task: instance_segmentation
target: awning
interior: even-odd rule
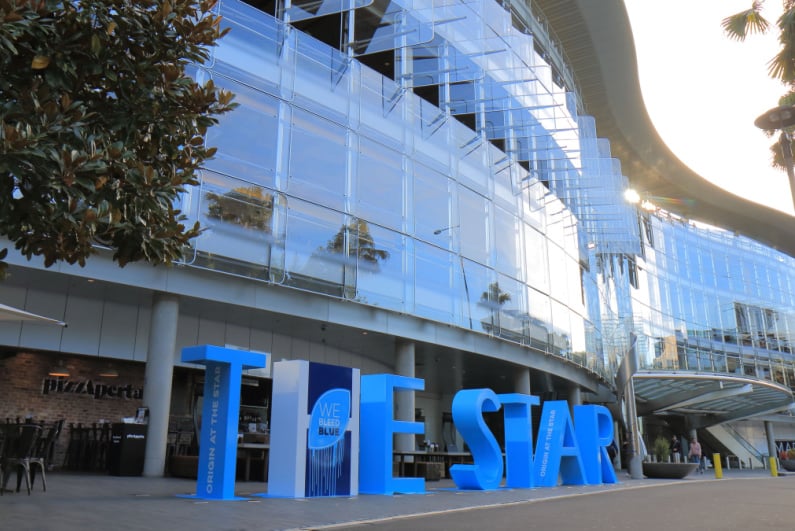
[[[49,323],[65,327],[66,323],[62,321],[29,312],[16,308],[2,304],[0,304],[0,322],[19,321],[32,321]]]

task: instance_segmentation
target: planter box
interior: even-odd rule
[[[781,459],[780,462],[782,468],[788,471],[795,472],[795,459]]]
[[[644,462],[642,465],[644,475],[650,478],[682,479],[697,469],[698,463],[658,463]]]

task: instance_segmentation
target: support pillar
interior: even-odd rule
[[[179,298],[174,294],[156,293],[153,297],[145,376],[143,405],[149,409],[149,414],[143,475],[149,477],[163,477],[165,470],[165,462],[171,399],[173,369],[175,357],[176,338],[179,310]]]
[[[769,457],[774,458],[778,458],[778,451],[775,442],[775,436],[773,424],[771,421],[765,421],[764,424],[765,431],[768,448]]]
[[[415,378],[415,343],[406,341],[398,341],[396,344],[395,361],[395,371],[397,375]],[[413,422],[415,419],[415,396],[413,391],[406,391],[402,390],[396,392],[395,401],[395,420],[409,421]],[[395,450],[405,452],[415,450],[415,435],[411,433],[399,433],[395,435]]]
[[[578,405],[582,405],[582,394],[581,389],[578,385],[574,383],[570,383],[568,391],[569,391],[569,397],[568,401],[570,412],[573,419],[574,417],[574,407]]]
[[[514,389],[516,393],[531,395],[531,385],[530,372],[529,368],[518,368],[514,373]]]

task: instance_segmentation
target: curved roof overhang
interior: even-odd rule
[[[635,396],[639,416],[652,415],[681,415],[689,418],[693,427],[705,427],[730,421],[734,421],[787,411],[793,403],[792,391],[788,388],[770,381],[747,377],[722,374],[658,371],[639,371],[633,377]]]
[[[533,5],[540,8],[560,43],[578,84],[586,113],[595,118],[598,136],[609,139],[613,156],[620,160],[625,175],[636,190],[656,197],[673,198],[679,201],[658,205],[669,211],[689,219],[700,221],[738,233],[795,257],[795,217],[737,196],[713,184],[692,170],[674,155],[659,136],[647,113],[640,89],[634,41],[628,16],[622,0],[532,0]],[[749,186],[753,186],[753,176],[749,176]],[[727,154],[715,153],[716,158]]]

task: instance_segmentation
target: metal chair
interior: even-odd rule
[[[46,491],[46,473],[47,464],[52,458],[55,444],[62,430],[65,420],[58,420],[48,429],[46,437],[39,438],[32,456],[30,459],[30,479],[31,487],[35,482],[35,473],[36,469],[34,465],[39,467],[41,471],[43,491]]]
[[[6,456],[3,460],[4,476],[2,485],[0,488],[4,489],[8,481],[11,469],[15,469],[17,473],[17,484],[16,491],[19,492],[23,473],[26,481],[27,492],[29,496],[31,491],[30,466],[32,457],[38,440],[41,434],[42,429],[40,425],[30,424],[25,424],[18,428],[17,432],[10,437],[10,441],[6,442],[11,444]]]
[[[3,490],[5,472],[4,461],[5,454],[6,432],[3,426],[0,426],[0,496],[4,495],[3,494]]]

